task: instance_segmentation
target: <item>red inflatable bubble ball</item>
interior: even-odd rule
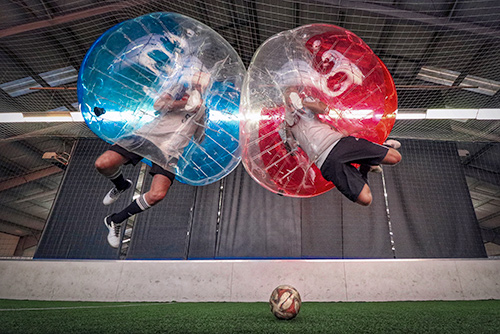
[[[290,105],[297,113],[305,110],[302,102],[310,101],[325,107],[323,112],[314,114],[315,120],[328,125],[343,135],[347,134],[381,144],[385,141],[393,127],[397,110],[397,96],[393,80],[385,65],[360,38],[348,30],[330,24],[312,24],[277,34],[264,42],[256,52],[248,69],[242,90],[240,140],[243,149],[242,160],[247,171],[259,184],[276,193],[293,197],[313,197],[334,188],[333,184],[324,180],[316,164],[322,157],[321,143],[314,142],[315,138],[293,138],[287,132],[285,123],[290,122]]]

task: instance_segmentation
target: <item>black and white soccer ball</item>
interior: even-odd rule
[[[299,312],[301,305],[301,298],[299,292],[293,287],[289,285],[280,285],[274,289],[271,295],[269,300],[271,311],[278,319],[287,320],[295,318]]]

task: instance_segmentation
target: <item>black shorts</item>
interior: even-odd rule
[[[328,181],[331,181],[338,189],[342,193],[350,200],[354,202],[356,201],[366,182],[359,170],[352,165],[352,163],[367,165],[379,165],[383,160],[387,154],[389,149],[386,147],[369,141],[364,139],[349,136],[341,139],[334,147],[331,151],[320,169],[323,177]]]
[[[109,150],[116,152],[129,160],[124,164],[130,164],[135,165],[143,159],[143,157],[135,153],[129,151],[122,147],[118,145],[114,144],[109,149]],[[164,169],[158,165],[152,162],[152,166],[149,173],[153,176],[157,174],[163,175],[170,179],[171,182],[173,182],[175,178],[175,174],[171,172]]]

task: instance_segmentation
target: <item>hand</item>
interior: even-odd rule
[[[171,108],[170,107],[173,101],[174,101],[173,97],[169,94],[167,93],[165,93],[156,99],[156,100],[153,106],[153,108],[157,111],[166,111]]]
[[[186,111],[192,111],[196,110],[197,111],[201,108],[203,101],[202,97],[199,91],[197,90],[193,90],[189,92],[189,97],[186,102],[185,107]]]
[[[180,100],[176,100],[168,93],[163,93],[155,102],[153,108],[157,111],[164,112],[173,111],[181,109],[185,107],[188,101],[189,97],[189,95],[185,94]]]
[[[302,103],[303,103],[304,107],[305,107],[310,110],[315,114],[327,114],[329,111],[327,104],[321,101],[316,99],[314,100],[304,99]]]
[[[294,109],[302,109],[303,105],[302,104],[302,99],[298,90],[296,87],[289,87],[284,91],[286,105],[291,108]]]

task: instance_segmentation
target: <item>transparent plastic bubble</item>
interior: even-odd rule
[[[315,163],[317,157],[312,158],[307,155],[302,147],[308,143],[298,142],[285,144],[283,132],[287,105],[286,97],[292,87],[297,93],[297,101],[320,101],[327,106],[324,113],[315,116],[320,121],[333,127],[343,134],[348,134],[378,143],[383,143],[393,127],[397,110],[397,96],[393,80],[385,65],[361,39],[348,30],[330,24],[312,24],[277,34],[266,41],[256,52],[248,69],[242,89],[241,120],[240,138],[242,147],[242,161],[249,174],[264,187],[276,193],[294,197],[309,197],[321,194],[333,188],[333,184],[324,179]]]
[[[80,109],[89,128],[102,139],[110,143],[115,143],[144,157],[147,164],[153,162],[175,173],[179,181],[193,185],[204,185],[217,181],[232,171],[242,159],[239,143],[239,111],[240,91],[245,72],[245,68],[239,56],[226,40],[209,27],[191,18],[176,13],[153,13],[120,23],[107,31],[94,43],[86,55],[80,70],[78,82],[78,97]]]

